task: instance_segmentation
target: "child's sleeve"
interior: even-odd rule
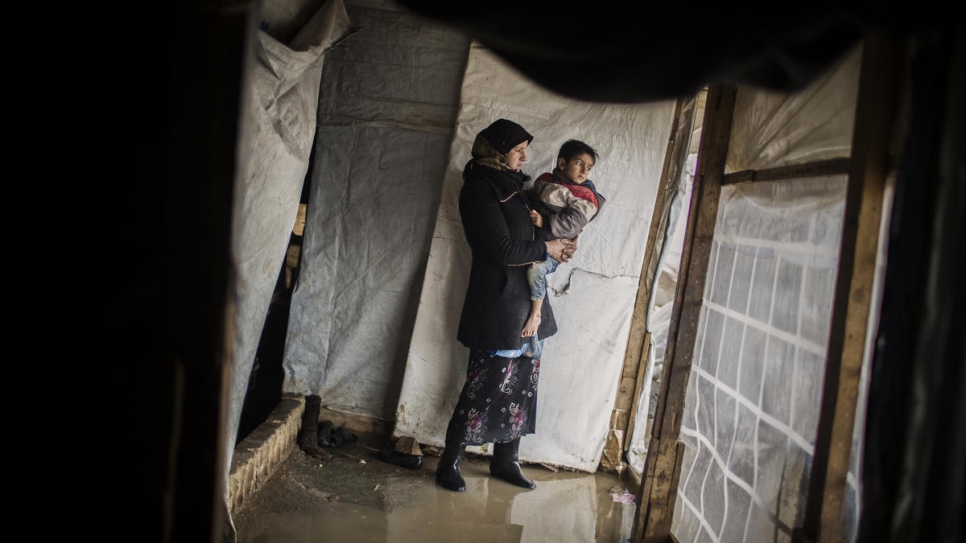
[[[567,208],[560,212],[549,217],[549,228],[553,238],[563,238],[570,239],[579,234],[590,220],[580,211],[574,208]]]
[[[580,233],[597,211],[597,207],[591,202],[578,197],[565,187],[552,183],[536,183],[534,188],[536,195],[553,213],[548,217],[549,221],[545,221],[548,225],[553,238],[572,238]]]

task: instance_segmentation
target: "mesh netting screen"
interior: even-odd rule
[[[686,447],[672,529],[680,542],[789,541],[791,529],[802,522],[819,413],[845,198],[845,176],[723,186],[680,435]]]

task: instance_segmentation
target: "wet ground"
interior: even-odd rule
[[[413,543],[483,543],[594,542],[621,543],[630,541],[635,506],[631,490],[614,475],[601,473],[585,474],[530,464],[524,465],[524,472],[538,484],[535,490],[522,489],[488,476],[488,457],[467,454],[460,466],[468,487],[465,493],[455,493],[435,486],[434,476],[437,460],[435,448],[427,448],[421,468],[412,471],[380,460],[377,449],[385,443],[381,439],[360,435],[357,441],[333,448],[323,448],[332,458],[319,459],[297,449],[282,463],[260,490],[233,517],[238,543],[340,543],[344,542]]]

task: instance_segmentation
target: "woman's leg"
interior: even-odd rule
[[[494,455],[491,460],[490,469],[491,475],[495,477],[524,488],[535,489],[536,487],[535,483],[524,474],[518,460],[518,456],[520,437],[511,441],[503,443],[494,443]]]
[[[458,492],[465,492],[465,482],[459,469],[459,464],[464,454],[466,445],[480,432],[485,417],[481,415],[481,399],[476,396],[481,385],[490,381],[487,369],[489,360],[501,357],[494,357],[485,351],[474,350],[469,353],[467,375],[458,400],[447,426],[444,449],[437,466],[436,477],[437,483],[450,490]]]
[[[515,476],[518,469],[517,452],[520,436],[534,433],[540,360],[527,357],[509,358],[493,355],[486,351],[472,351],[468,362],[467,377],[447,428],[445,449],[437,468],[436,480],[442,487],[459,492],[465,490],[465,482],[459,470],[459,463],[467,446],[489,443],[499,443],[494,450],[500,460],[494,468],[495,476],[529,487],[528,481]]]
[[[465,482],[459,469],[459,465],[465,450],[465,444],[462,440],[462,436],[459,431],[455,431],[456,426],[451,421],[447,431],[445,447],[437,466],[436,475],[436,482],[446,489],[457,492],[461,492],[465,491]]]

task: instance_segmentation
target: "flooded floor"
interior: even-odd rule
[[[635,508],[633,493],[616,476],[602,473],[589,474],[549,469],[539,465],[526,464],[523,471],[538,484],[535,490],[522,489],[488,476],[488,457],[468,455],[460,465],[468,490],[459,494],[438,487],[434,480],[437,457],[426,455],[421,469],[407,469],[382,462],[374,445],[358,442],[333,451],[330,459],[320,460],[297,449],[234,520],[238,543],[338,543],[342,542],[407,543],[515,543],[630,542]]]

